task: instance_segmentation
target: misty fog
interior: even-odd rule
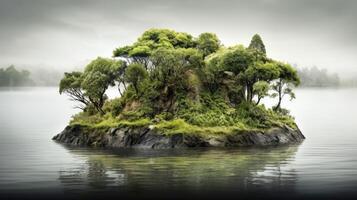
[[[42,68],[61,72],[83,67],[91,60],[99,56],[112,57],[112,50],[119,46],[132,43],[144,30],[154,27],[161,28],[168,28],[193,33],[195,37],[202,32],[216,32],[224,45],[242,44],[247,45],[252,35],[258,33],[262,36],[268,50],[268,56],[303,67],[314,66],[325,68],[332,73],[338,73],[341,78],[351,78],[357,75],[356,65],[357,41],[355,37],[357,26],[355,22],[357,2],[352,0],[339,1],[329,0],[298,1],[288,0],[220,1],[211,0],[205,1],[201,0],[195,1],[184,0],[180,1],[165,1],[161,0],[147,1],[142,0],[122,1],[106,0],[102,1],[86,0],[71,1],[67,0],[60,1],[48,0],[0,0],[0,67],[5,68],[11,65],[28,70]]]

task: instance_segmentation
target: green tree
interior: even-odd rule
[[[150,65],[150,57],[153,52],[154,51],[160,48],[192,48],[196,46],[196,44],[191,35],[186,33],[173,31],[168,29],[149,29],[143,33],[133,45],[116,48],[113,52],[113,57],[120,57],[125,58],[128,63],[136,62],[141,63],[147,70]]]
[[[118,91],[120,95],[120,96],[124,96],[123,95],[127,88],[125,81],[125,70],[127,69],[127,65],[126,62],[118,61],[117,60],[118,64],[117,62],[118,65],[114,65],[116,66],[112,68],[112,72],[114,77],[115,84],[117,85]]]
[[[233,90],[239,94],[233,96],[237,99],[233,99],[233,102],[238,102],[244,99],[249,102],[252,102],[255,95],[254,88],[254,84],[259,81],[271,82],[273,80],[278,78],[279,73],[279,69],[273,61],[268,59],[260,52],[245,47],[240,45],[226,49],[222,49],[206,58],[206,64],[205,71],[206,77],[209,87],[219,89],[222,85],[226,85],[228,92],[234,92],[228,90],[235,89]],[[238,85],[241,87],[234,87]]]
[[[253,64],[254,60],[254,58],[251,52],[247,50],[244,46],[240,45],[239,45],[227,49],[225,53],[223,55],[220,62],[218,64],[223,66],[225,70],[226,71],[230,71],[237,75],[244,73],[244,72],[249,66]]]
[[[160,48],[153,53],[152,58],[153,65],[155,65],[155,70],[151,74],[151,78],[156,80],[160,82],[163,86],[176,87],[182,86],[185,79],[184,75],[187,70],[192,69],[200,69],[203,65],[203,58],[201,53],[194,49],[185,49],[181,48],[177,49],[170,49]]]
[[[269,63],[256,62],[247,68],[247,70],[242,74],[241,79],[245,81],[247,92],[247,98],[246,96],[247,101],[252,102],[253,99],[255,94],[254,91],[254,84],[259,81],[271,82],[273,80],[278,78],[279,76],[279,70],[278,66],[274,63],[271,62]]]
[[[105,113],[102,108],[107,97],[105,94],[106,91],[109,86],[114,86],[117,79],[118,73],[124,62],[111,59],[103,58],[99,57],[94,60],[86,66],[83,75],[83,81],[81,86],[85,92],[85,94],[96,109],[98,111],[103,114]]]
[[[253,127],[257,125],[269,126],[270,122],[261,122],[281,115],[265,112],[264,106],[258,106],[262,99],[270,94],[270,89],[274,90],[274,95],[279,97],[279,102],[273,109],[280,110],[281,100],[285,94],[294,97],[291,85],[297,85],[299,81],[297,75],[289,65],[277,62],[267,57],[264,44],[259,35],[254,36],[248,48],[239,45],[227,48],[222,46],[217,36],[212,33],[202,33],[195,39],[189,34],[166,29],[148,29],[133,44],[117,48],[113,53],[118,59],[97,58],[87,65],[83,73],[73,72],[66,75],[60,85],[60,93],[64,92],[72,96],[75,100],[82,102],[89,109],[84,110],[91,114],[109,112],[123,119],[130,120],[145,117],[162,119],[183,118],[189,123],[201,121],[206,121],[207,117],[214,119],[209,126],[222,125],[236,125],[247,118],[248,125]],[[108,101],[105,92],[109,86],[118,86],[118,90],[121,96],[114,101]],[[196,115],[201,120],[194,120]]]
[[[239,102],[245,99],[251,99],[249,95],[252,90],[253,83],[248,79],[246,70],[254,64],[255,60],[254,56],[251,51],[248,51],[243,45],[238,45],[230,48],[220,50],[206,58],[206,63],[207,63],[205,71],[208,72],[208,78],[213,79],[215,79],[213,83],[215,83],[215,88],[219,90],[219,85],[225,82],[227,83],[227,78],[231,77],[231,80],[235,81],[228,81],[232,84],[227,88],[233,88],[232,85],[240,85],[241,87],[236,92],[238,93],[232,101],[235,102]],[[226,74],[233,74],[227,77]]]
[[[61,79],[59,87],[59,92],[60,94],[65,93],[70,97],[70,100],[79,102],[84,105],[75,106],[80,109],[84,110],[86,106],[87,106],[91,103],[90,102],[84,94],[83,89],[82,91],[81,85],[83,80],[82,73],[80,72],[73,72],[69,73],[64,73],[64,77]]]
[[[290,99],[294,99],[295,95],[292,89],[292,86],[297,86],[300,84],[300,80],[298,76],[297,71],[293,67],[288,64],[282,63],[277,63],[277,65],[279,69],[279,76],[277,80],[273,83],[272,88],[275,92],[271,95],[274,97],[278,97],[278,102],[276,106],[274,106],[274,110],[279,111],[281,110],[281,104],[282,100],[285,95],[289,95]]]
[[[104,114],[105,113],[102,108],[107,97],[105,94],[105,92],[109,86],[108,79],[105,74],[101,73],[97,71],[91,71],[87,73],[86,73],[82,83],[82,87],[84,90],[86,95],[96,110],[102,114]]]
[[[265,56],[266,52],[265,46],[264,44],[260,36],[261,35],[255,34],[252,38],[250,44],[248,48],[250,49],[257,50],[259,52],[263,53]]]
[[[163,104],[169,104],[166,107],[168,112],[170,112],[176,97],[183,93],[187,93],[188,89],[188,70],[196,71],[200,71],[204,65],[203,58],[202,54],[198,50],[190,48],[186,49],[183,48],[173,49],[160,48],[154,52],[151,58],[153,64],[155,68],[150,74],[150,78],[154,83],[155,89],[161,93],[160,100]]]
[[[226,52],[226,49],[222,49],[210,55],[205,58],[205,63],[203,71],[204,75],[204,82],[206,86],[210,91],[212,93],[216,92],[219,88],[221,84],[223,84],[225,78],[224,76],[226,68],[222,65],[220,63],[223,56]],[[233,72],[232,75],[234,75]]]
[[[221,46],[220,41],[215,33],[203,33],[201,34],[200,34],[197,40],[197,47],[203,54],[203,56],[206,56],[211,54],[217,51],[220,47]]]
[[[133,87],[137,95],[139,95],[141,91],[141,85],[142,85],[144,80],[147,78],[148,74],[144,67],[141,64],[137,63],[133,63],[128,66],[125,72],[125,81],[131,84]]]
[[[137,42],[133,45],[144,44],[150,47],[150,49],[154,50],[160,48],[190,48],[195,46],[195,43],[193,39],[192,35],[182,32],[178,32],[168,29],[157,29],[153,28],[148,30],[143,33],[141,37],[139,37]]]
[[[253,93],[257,95],[257,100],[256,105],[258,105],[260,103],[261,99],[269,95],[269,91],[270,87],[269,83],[265,81],[260,81],[256,82],[253,86]]]

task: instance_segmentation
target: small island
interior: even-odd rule
[[[99,57],[88,64],[82,72],[77,71],[66,73],[60,83],[59,93],[68,95],[82,111],[74,116],[67,127],[52,139],[59,142],[73,145],[112,148],[170,148],[193,147],[220,147],[259,146],[285,144],[301,142],[304,137],[287,109],[282,108],[281,104],[284,97],[296,98],[292,89],[300,83],[297,71],[287,63],[277,61],[267,56],[264,43],[258,34],[254,35],[248,48],[240,45],[224,47],[215,33],[202,33],[197,38],[187,33],[164,29],[148,29],[131,45],[119,47],[113,51],[113,58],[105,58]],[[260,101],[267,96],[276,98],[276,105],[271,108],[266,107]],[[117,87],[118,98],[108,99],[106,92],[109,87]]]

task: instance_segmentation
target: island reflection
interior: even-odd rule
[[[59,172],[59,179],[64,188],[64,192],[69,194],[94,192],[98,191],[103,192],[107,191],[135,193],[137,191],[145,192],[156,191],[183,191],[187,192],[214,191],[250,191],[258,189],[270,192],[276,190],[288,192],[294,192],[297,176],[296,171],[288,164],[294,161],[296,152],[298,151],[299,145],[292,145],[288,146],[255,148],[223,149],[176,149],[164,150],[130,149],[108,150],[84,148],[75,148],[64,146],[72,155],[83,159],[82,167],[63,169]]]

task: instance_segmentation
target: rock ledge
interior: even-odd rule
[[[113,148],[152,148],[156,149],[171,148],[194,147],[230,147],[253,146],[261,146],[298,143],[306,139],[299,129],[292,129],[286,126],[282,127],[276,127],[263,131],[241,131],[243,132],[227,135],[212,135],[202,136],[198,135],[178,134],[166,135],[158,132],[147,127],[133,128],[124,127],[126,128],[91,129],[78,125],[71,126],[67,126],[63,131],[52,138],[54,140],[59,142],[76,146],[89,146]]]

